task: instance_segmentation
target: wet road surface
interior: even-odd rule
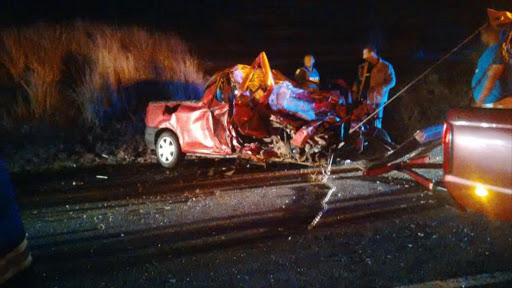
[[[178,171],[168,171],[155,164],[149,165],[100,167],[57,173],[13,175],[34,260],[34,268],[44,287],[390,287],[479,274],[512,271],[512,224],[489,219],[474,213],[462,213],[451,207],[448,195],[444,191],[427,192],[410,180],[391,174],[375,178],[363,178],[354,166],[340,168],[329,178],[328,185],[321,182],[321,174],[292,165],[273,165],[265,168],[208,160],[189,161]],[[329,208],[312,231],[306,228],[322,208],[321,203],[332,185],[337,187],[327,204]]]

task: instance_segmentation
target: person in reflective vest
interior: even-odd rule
[[[312,90],[319,90],[320,78],[318,71],[314,67],[315,60],[313,55],[309,54],[304,57],[304,67],[297,69],[295,75],[295,79],[297,83],[297,86],[303,89]]]

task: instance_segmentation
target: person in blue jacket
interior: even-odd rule
[[[20,215],[18,207],[14,200],[14,191],[7,169],[5,162],[0,157],[0,286],[4,287],[34,287],[36,282],[32,283],[30,277],[16,277],[27,271],[31,267],[32,259],[27,247],[27,241],[24,227]]]
[[[488,26],[481,31],[481,40],[487,48],[478,60],[477,68],[472,80],[473,100],[473,107],[492,108],[493,104],[509,96],[512,96],[512,81],[511,62],[508,58],[507,51],[503,51],[507,48],[508,41],[510,41],[510,30],[491,26]]]

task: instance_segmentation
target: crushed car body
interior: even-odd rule
[[[149,147],[156,150],[160,163],[166,167],[173,167],[184,153],[203,156],[242,157],[260,163],[271,161],[291,162],[309,165],[325,163],[330,152],[342,143],[343,123],[350,118],[346,112],[346,101],[339,91],[313,91],[297,88],[292,80],[288,79],[278,71],[271,69],[266,55],[263,51],[250,66],[240,64],[216,73],[206,85],[205,92],[200,101],[186,101],[152,102],[147,106],[145,140]]]

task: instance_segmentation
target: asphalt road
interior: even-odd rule
[[[395,287],[449,279],[448,283],[464,282],[465,288],[475,283],[487,287],[510,287],[512,264],[512,224],[488,219],[473,212],[463,213],[450,206],[448,194],[442,191],[425,191],[409,179],[390,174],[376,178],[365,178],[353,169],[341,169],[325,183],[321,183],[321,175],[290,165],[250,166],[232,161],[190,160],[178,171],[168,171],[155,164],[150,165],[97,167],[54,173],[13,175],[34,261],[34,270],[43,287]],[[328,202],[328,210],[312,230],[307,227],[322,208],[321,202],[332,187],[336,188]]]

